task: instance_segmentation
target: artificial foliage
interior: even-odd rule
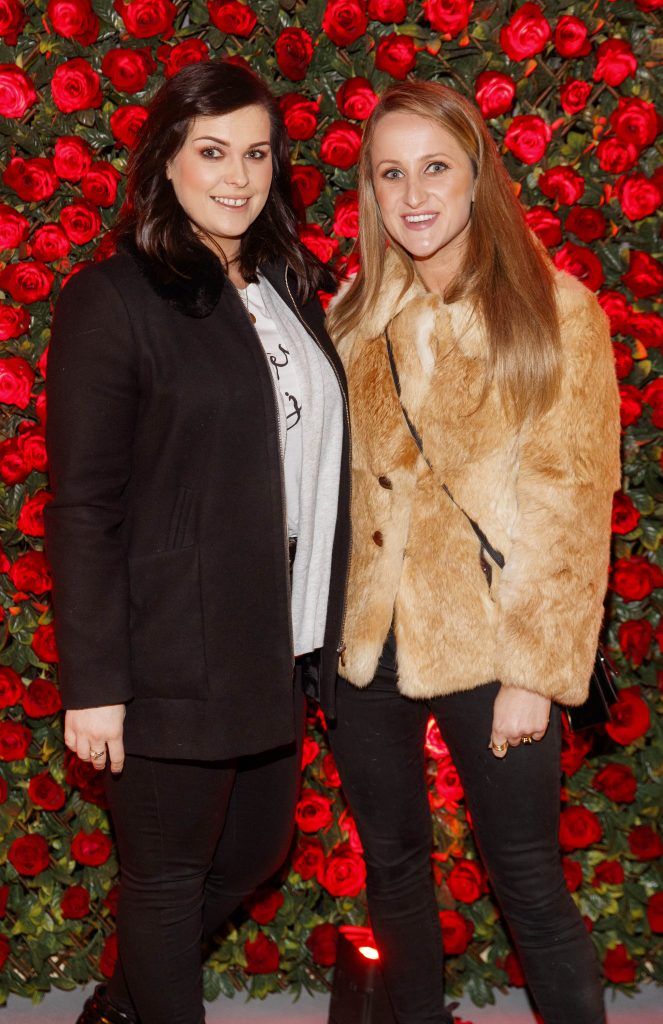
[[[662,123],[655,110],[656,16],[662,0],[590,0],[512,3],[495,0],[280,0],[208,0],[0,0],[0,106],[3,152],[0,173],[0,399],[4,433],[0,446],[1,588],[0,701],[0,1003],[10,991],[37,999],[52,986],[66,988],[112,972],[118,869],[98,775],[63,749],[48,565],[42,552],[44,507],[49,501],[44,435],[44,379],[52,304],[65,277],[109,253],[103,236],[121,206],[126,158],[145,118],[144,107],[162,80],[188,62],[221,57],[247,61],[275,87],[292,143],[295,191],[305,242],[344,277],[353,271],[357,222],[355,168],[362,127],[382,88],[409,75],[442,81],[476,99],[505,158],[533,230],[542,238],[555,262],[596,291],[611,323],[622,401],[624,480],[614,504],[614,547],[607,634],[622,687],[612,726],[565,738],[561,840],[567,881],[596,943],[607,984],[629,989],[642,980],[662,977],[663,896],[657,871],[663,847],[657,828],[663,748],[660,713],[663,579],[662,514],[663,328],[654,303],[663,283],[656,215],[663,187],[655,143]],[[290,868],[245,905],[221,935],[204,973],[207,997],[247,988],[254,995],[328,983],[339,923],[366,922],[362,853],[319,718],[312,708],[305,747],[303,787]],[[479,1005],[492,1000],[494,988],[524,983],[473,845],[457,774],[434,726],[427,737],[430,796],[436,839],[434,862],[451,993],[467,992]]]

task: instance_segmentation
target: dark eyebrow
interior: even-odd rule
[[[211,141],[223,146],[229,147],[231,143],[227,141],[210,135],[198,137],[192,141]],[[262,146],[270,146],[270,141],[261,141],[252,144],[246,148],[250,149]]]
[[[452,157],[448,155],[441,153],[437,153],[424,156],[420,158],[421,162],[425,162],[432,161],[436,159],[452,159]],[[376,166],[379,167],[383,164],[386,163],[398,164],[400,162],[397,159],[393,160],[386,159],[379,162]]]

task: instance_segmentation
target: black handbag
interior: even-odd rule
[[[569,729],[576,731],[601,725],[611,720],[611,707],[618,699],[618,692],[615,669],[599,643],[590,682],[587,700],[581,706],[564,706]],[[486,558],[485,553],[489,554],[494,563],[503,569],[505,562],[503,554],[492,546],[484,533],[474,519],[456,501],[447,485],[442,483],[442,488],[453,503],[466,518],[480,541],[480,555],[481,567],[490,587],[492,580],[492,566]],[[433,467],[424,451],[422,438],[402,401],[400,380],[395,361],[388,326],[385,330],[386,344],[390,368],[395,388],[405,421],[421,455],[432,473]]]

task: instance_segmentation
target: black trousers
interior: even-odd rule
[[[106,775],[106,785],[121,867],[120,895],[118,917],[119,961],[107,992],[120,1008],[134,1009],[143,1024],[200,1024],[204,1019],[202,988],[202,947],[239,903],[283,864],[289,850],[299,786],[305,703],[297,684],[296,709],[298,742],[290,747],[229,762],[192,762],[128,756],[121,776]]]
[[[427,701],[415,701],[401,696],[397,688],[392,638],[385,647],[375,680],[363,691],[339,678],[336,723],[328,732],[344,789],[364,847],[367,869],[367,895],[371,922],[381,954],[383,976],[398,1024],[448,1024],[452,1016],[444,1008],[442,939],[431,868],[432,824],[425,780],[424,740],[427,721],[432,713],[459,772],[481,857],[520,956],[527,981],[545,1024],[603,1024],[605,1019],[600,971],[593,945],[564,881],[558,843],[561,726],[559,707],[553,707],[549,729],[541,742],[510,749],[503,761],[495,758],[488,748],[497,683]]]

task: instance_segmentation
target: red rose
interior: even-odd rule
[[[632,143],[625,143],[613,136],[601,141],[596,150],[596,155],[600,168],[609,173],[620,174],[634,166],[638,159],[639,151]]]
[[[637,70],[637,61],[629,43],[622,39],[612,38],[601,43],[597,51],[597,62],[593,77],[595,81],[604,81],[608,86],[616,87],[622,84],[628,76],[634,77]]]
[[[105,941],[99,961],[99,968],[102,975],[107,978],[111,978],[115,972],[118,956],[118,949],[117,936],[114,932]]]
[[[480,73],[476,80],[475,89],[475,98],[484,118],[488,119],[496,117],[509,111],[513,105],[516,88],[514,80],[509,76],[500,72],[490,71],[485,71]]]
[[[323,759],[322,768],[325,784],[330,787],[335,788],[340,788],[341,784],[340,775],[332,753],[327,753]]]
[[[61,697],[57,688],[51,680],[39,677],[33,680],[27,689],[23,699],[23,706],[26,713],[30,718],[48,717],[60,711],[62,707]]]
[[[280,960],[278,945],[260,931],[254,941],[247,940],[244,945],[244,950],[247,962],[246,971],[250,974],[267,974],[272,973],[278,969]]]
[[[635,0],[635,5],[638,10],[648,13],[653,13],[661,9],[663,5],[663,0]]]
[[[592,742],[591,735],[580,732],[576,733],[564,731],[562,739],[561,770],[567,775],[572,776],[583,764],[585,759],[592,747]]]
[[[619,386],[620,402],[620,415],[622,428],[625,428],[634,424],[638,421],[642,413],[643,398],[641,393],[638,388],[633,385],[625,384]]]
[[[398,80],[403,80],[414,69],[416,62],[416,46],[412,37],[392,32],[380,40],[375,55],[375,67],[386,72]]]
[[[9,895],[9,886],[5,884],[0,887],[0,918],[4,918],[6,916],[7,906]]]
[[[504,960],[503,967],[507,975],[509,985],[513,987],[524,987],[526,983],[524,973],[516,953],[510,952]]]
[[[15,301],[27,304],[46,300],[50,293],[54,279],[52,271],[42,263],[37,261],[22,261],[24,262],[9,264],[0,274],[0,286],[11,295]]]
[[[571,806],[563,809],[560,816],[559,839],[563,851],[569,851],[586,848],[600,841],[602,837],[602,829],[598,818],[593,812],[582,806]]]
[[[307,140],[313,137],[317,129],[317,121],[320,109],[317,101],[304,98],[297,93],[289,93],[279,98],[279,104],[288,135],[292,140]]]
[[[48,811],[57,811],[65,805],[66,797],[63,787],[56,782],[47,770],[31,778],[28,787],[28,795],[34,804]]]
[[[68,239],[61,227],[55,224],[45,224],[37,229],[31,242],[31,255],[41,262],[51,262],[62,259],[68,255],[71,247]]]
[[[562,165],[557,165],[545,171],[539,178],[537,183],[544,195],[556,200],[561,204],[572,205],[578,202],[585,190],[585,179],[570,166]]]
[[[16,438],[12,438],[0,443],[0,478],[6,483],[10,485],[23,482],[32,470],[20,449]]]
[[[15,588],[20,591],[26,591],[38,595],[48,592],[51,587],[51,580],[49,568],[44,553],[40,551],[29,551],[19,556],[10,568],[9,577]]]
[[[595,887],[603,885],[622,885],[625,879],[624,870],[620,863],[614,860],[612,861],[603,861],[598,864],[595,869],[591,884]]]
[[[177,13],[177,7],[169,0],[132,0],[128,4],[118,0],[114,0],[114,8],[122,18],[129,34],[137,39],[150,38],[157,35],[167,40],[172,34],[174,19]]]
[[[454,865],[449,874],[447,881],[448,887],[453,897],[457,900],[464,903],[474,903],[486,890],[486,883],[484,873],[478,862],[464,859]]]
[[[71,855],[79,864],[95,867],[107,862],[112,850],[112,843],[108,835],[95,828],[89,833],[78,831],[71,841]]]
[[[45,438],[43,430],[38,427],[31,427],[28,429],[23,429],[23,424],[19,428],[18,442],[21,450],[27,462],[31,469],[36,469],[40,472],[45,472],[47,465],[45,442]]]
[[[271,889],[259,890],[250,897],[244,901],[244,905],[251,918],[261,925],[267,924],[273,920],[279,910],[283,905],[284,901],[284,897],[282,893]]]
[[[30,229],[30,221],[7,204],[0,203],[0,250],[17,248],[28,237]]]
[[[647,907],[647,917],[651,931],[657,934],[663,933],[663,890],[653,894],[649,899]]]
[[[548,249],[560,244],[562,239],[561,224],[560,220],[549,208],[542,205],[536,205],[525,212],[525,219],[529,227],[541,240]]]
[[[320,744],[312,737],[307,734],[304,738],[302,749],[301,768],[303,770],[315,761],[320,751]]]
[[[368,22],[367,17],[365,0],[327,0],[324,9],[324,14],[322,22],[322,29],[337,46],[348,46],[366,32]]]
[[[341,844],[335,848],[327,858],[320,875],[319,880],[323,887],[334,897],[356,897],[364,887],[366,878],[365,864],[362,856],[351,849],[349,845]]]
[[[310,839],[301,837],[292,857],[292,869],[301,877],[304,882],[318,876],[324,865],[325,856],[321,843],[316,839]]]
[[[20,118],[38,99],[33,83],[26,73],[18,65],[6,63],[8,64],[0,64],[0,114],[9,118]]]
[[[598,300],[600,304],[610,321],[610,329],[612,334],[622,333],[628,325],[632,310],[626,299],[621,293],[611,290],[602,292],[598,296]]]
[[[336,926],[330,923],[325,923],[314,926],[306,941],[306,946],[310,951],[314,962],[322,966],[333,966],[336,962],[338,938],[338,930]]]
[[[0,38],[2,38],[7,46],[16,46],[18,39],[27,19],[26,18],[25,10],[19,0],[0,0]]]
[[[313,46],[311,37],[305,29],[291,27],[283,30],[280,34],[274,46],[277,62],[280,70],[286,77],[294,81],[300,81],[304,79],[313,55]]]
[[[663,843],[660,837],[654,830],[652,826],[646,824],[642,824],[633,828],[629,834],[628,841],[631,852],[638,860],[656,860],[663,855]]]
[[[554,35],[554,44],[561,57],[572,58],[588,55],[591,49],[588,30],[584,22],[572,15],[563,15],[557,23]]]
[[[424,0],[423,6],[425,16],[433,30],[452,37],[456,36],[468,26],[470,16],[473,6],[473,0]]]
[[[554,254],[554,262],[557,267],[571,274],[579,279],[591,290],[596,291],[603,285],[605,278],[603,267],[599,258],[592,250],[567,242]]]
[[[663,585],[663,574],[660,568],[643,556],[634,555],[617,559],[612,568],[612,589],[626,601],[639,601],[650,595],[654,589]],[[623,385],[623,389],[629,385]]]
[[[244,38],[250,36],[257,23],[257,16],[250,6],[237,0],[208,0],[208,10],[211,22],[222,32]]]
[[[317,168],[307,165],[294,165],[292,168],[292,186],[295,193],[299,198],[304,207],[308,206],[315,202],[319,197],[324,186],[325,180],[322,174]]]
[[[46,623],[38,626],[32,636],[32,649],[40,661],[47,663],[54,663],[59,661],[55,639],[54,628],[52,623]]]
[[[576,235],[581,241],[589,243],[605,237],[607,230],[607,225],[604,217],[600,210],[594,207],[574,206],[568,213],[565,224],[566,230]]]
[[[583,874],[582,867],[578,862],[565,856],[562,860],[562,867],[568,891],[573,892],[577,891],[583,880]]]
[[[19,157],[13,157],[7,165],[3,173],[3,180],[6,185],[14,190],[23,201],[42,201],[50,199],[58,187],[58,182],[52,161],[41,157],[24,160]]]
[[[636,298],[647,298],[656,296],[663,287],[663,264],[657,259],[645,252],[630,249],[629,258],[629,269],[621,278],[622,282],[627,286]]]
[[[47,14],[54,31],[62,37],[76,41],[82,46],[88,47],[97,40],[99,32],[99,20],[93,9],[89,0],[49,0],[47,7]]]
[[[123,105],[114,110],[109,119],[112,134],[116,141],[121,145],[132,148],[135,144],[147,119],[148,114],[147,109],[139,105]]]
[[[334,209],[333,228],[335,234],[347,238],[357,238],[359,226],[358,221],[358,200],[356,190],[349,190],[337,196]]]
[[[18,873],[25,876],[33,877],[39,874],[49,866],[49,848],[46,840],[42,835],[32,834],[19,837],[13,841],[9,849],[8,858]]]
[[[209,50],[204,40],[197,38],[189,38],[171,47],[165,43],[157,49],[157,58],[164,63],[165,78],[169,79],[182,68],[191,64],[207,61],[209,57]]]
[[[459,955],[465,952],[474,934],[474,924],[455,910],[441,910],[439,916],[441,925],[444,951],[446,955]]]
[[[618,641],[621,649],[626,657],[632,662],[635,667],[639,667],[648,655],[653,637],[653,628],[649,620],[639,619],[635,620],[630,619],[620,624],[618,632]]]
[[[65,62],[55,69],[51,82],[51,91],[54,103],[63,113],[71,113],[76,111],[101,107],[103,100],[99,76],[85,59],[77,57]],[[138,6],[139,1],[131,6]]]
[[[22,760],[26,757],[32,740],[32,733],[27,727],[19,723],[8,720],[0,723],[0,761],[8,762]]]
[[[113,165],[105,161],[98,161],[93,163],[83,177],[81,184],[83,195],[97,206],[108,207],[115,202],[120,175]]]
[[[610,116],[610,124],[620,141],[633,144],[639,150],[651,145],[655,140],[660,130],[661,120],[653,103],[641,99],[637,97],[619,97],[617,107]]]
[[[5,708],[14,706],[21,701],[24,691],[24,687],[20,677],[13,669],[7,666],[0,666],[0,708]]]
[[[25,409],[29,404],[31,392],[35,377],[34,372],[27,361],[21,357],[11,356],[0,360],[0,404],[14,405],[21,409]]]
[[[577,79],[572,79],[567,81],[560,87],[560,99],[561,105],[566,114],[572,115],[580,112],[585,108],[592,90],[591,84]]]
[[[104,906],[108,908],[113,917],[117,917],[119,900],[119,885],[115,884],[109,891],[103,901]]]
[[[317,256],[320,261],[325,263],[334,258],[338,251],[338,240],[328,237],[320,226],[316,224],[308,224],[302,226],[299,230],[299,236],[304,245]]]
[[[619,689],[618,700],[611,708],[611,720],[605,726],[607,734],[617,743],[626,746],[646,734],[649,728],[651,719],[649,708],[646,702],[640,695],[639,687],[633,686]]]
[[[619,490],[613,497],[612,524],[612,532],[621,535],[630,533],[638,525],[640,517],[640,513],[634,505],[630,497]],[[627,351],[629,358],[631,355],[630,350],[627,346],[622,346]],[[631,356],[629,370],[633,361]],[[613,342],[613,347],[618,344]],[[618,378],[620,374],[618,371]]]
[[[309,788],[303,788],[296,810],[295,819],[300,831],[307,833],[312,833],[328,827],[333,822],[333,817],[329,798]]]
[[[71,204],[62,208],[60,212],[60,221],[67,236],[75,245],[84,245],[91,241],[98,236],[102,226],[101,216],[96,208],[84,200],[76,200]]]
[[[369,0],[368,5],[368,14],[370,19],[380,21],[386,24],[399,23],[405,20],[407,16],[408,0]]]
[[[361,141],[361,132],[357,126],[345,121],[334,121],[325,131],[320,144],[320,156],[323,162],[342,169],[347,170],[357,162]]]
[[[627,177],[623,177],[618,181],[616,191],[619,202],[624,213],[629,220],[634,221],[642,219],[653,214],[661,203],[661,189],[654,179],[647,178],[645,174],[637,173]]]
[[[336,94],[336,100],[339,111],[342,116],[357,120],[366,120],[378,102],[378,97],[372,88],[370,81],[363,77],[355,77],[345,81]]]
[[[629,956],[625,946],[621,942],[615,946],[608,949],[605,955],[603,963],[603,973],[608,980],[614,983],[619,983],[623,984],[633,982],[636,975],[636,964]]]
[[[119,91],[131,94],[142,91],[146,87],[148,79],[156,67],[150,51],[146,48],[138,49],[115,48],[110,50],[104,55],[101,67],[102,73],[110,79],[115,88]]]
[[[640,312],[633,312],[629,321],[629,330],[632,335],[644,344],[647,348],[654,347],[663,347],[663,318],[654,313]]]
[[[73,885],[66,889],[62,896],[60,904],[60,911],[64,920],[74,920],[86,917],[90,909],[90,895],[87,889],[79,885]]]
[[[538,163],[543,157],[552,136],[551,128],[538,115],[522,115],[514,117],[507,131],[504,140],[505,147],[513,153],[516,158],[527,164]]]
[[[89,168],[92,162],[92,152],[87,142],[77,136],[61,136],[56,140],[53,160],[54,170],[58,177],[66,181],[77,182]]]
[[[637,782],[634,773],[628,765],[613,763],[605,766],[595,775],[592,781],[593,788],[603,793],[610,799],[616,802],[627,803],[632,803],[635,799],[637,787]]]
[[[463,797],[463,788],[457,770],[450,758],[438,762],[435,780],[435,795],[433,799],[437,806],[455,807]]]
[[[551,37],[551,28],[541,9],[536,3],[526,2],[513,14],[507,25],[501,29],[499,39],[500,45],[509,58],[519,61],[535,55],[543,50]]]

